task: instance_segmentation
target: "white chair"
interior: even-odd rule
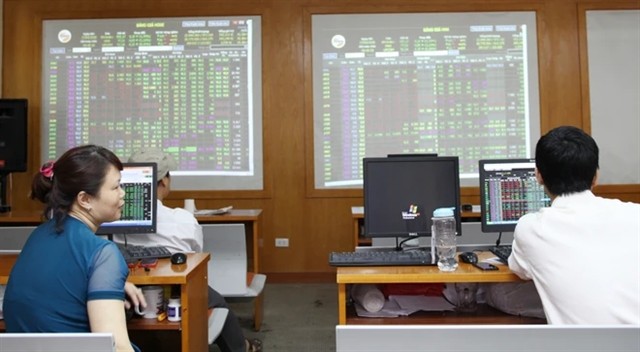
[[[227,308],[214,308],[208,320],[208,345],[212,344],[218,337],[222,331],[223,327],[229,311]]]
[[[260,328],[262,320],[262,294],[266,281],[266,275],[247,271],[247,255],[245,231],[244,224],[235,224],[209,224],[203,225],[203,251],[212,254],[208,264],[208,284],[228,300],[232,302],[256,300],[254,314],[254,327],[257,332]]]
[[[483,325],[336,325],[336,352],[378,352],[395,351],[416,352],[466,350],[502,352],[557,351],[574,352],[599,352],[603,351],[636,352],[640,350],[640,326],[634,325]]]
[[[58,352],[62,351],[69,352],[115,352],[115,342],[111,333],[0,333],[0,351],[5,352]]]

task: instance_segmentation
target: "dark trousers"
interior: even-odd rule
[[[218,338],[214,341],[223,352],[242,352],[246,351],[246,340],[245,338],[237,317],[229,307],[223,296],[219,293],[210,287],[209,286],[208,295],[208,308],[227,308],[229,311],[222,330]]]

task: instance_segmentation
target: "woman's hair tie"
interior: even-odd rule
[[[54,162],[52,161],[48,161],[42,165],[40,169],[40,173],[45,177],[52,181],[54,176],[53,167],[54,169]]]

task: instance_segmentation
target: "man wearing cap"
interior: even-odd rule
[[[163,246],[173,253],[178,252],[202,252],[203,246],[203,235],[202,228],[195,217],[189,212],[181,208],[171,208],[164,206],[162,202],[170,192],[171,181],[170,172],[176,169],[176,161],[168,154],[164,154],[161,150],[154,148],[140,149],[129,158],[128,162],[153,162],[157,164],[157,196],[158,200],[157,209],[157,232],[148,234],[137,234],[127,237],[127,243],[132,245],[149,246]],[[116,242],[124,242],[124,237],[120,235],[113,235]]]
[[[173,253],[178,252],[202,252],[203,246],[203,235],[202,228],[193,214],[182,208],[170,208],[163,205],[162,200],[167,197],[170,192],[171,180],[170,171],[175,170],[177,166],[175,160],[169,155],[156,148],[145,148],[136,152],[129,158],[129,162],[153,162],[157,164],[157,193],[158,197],[157,212],[157,228],[156,233],[148,234],[138,234],[127,237],[127,244],[143,246],[163,246]],[[221,307],[229,309],[222,332],[215,342],[223,352],[261,351],[261,342],[256,339],[250,341],[245,338],[236,316],[229,308],[224,298],[209,286],[208,308]],[[114,242],[124,243],[124,235],[114,235]]]

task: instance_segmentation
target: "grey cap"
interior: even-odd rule
[[[144,148],[137,151],[131,155],[128,161],[131,162],[155,162],[157,165],[157,181],[161,180],[171,171],[176,170],[177,166],[176,162],[171,155],[163,152],[157,148]]]

